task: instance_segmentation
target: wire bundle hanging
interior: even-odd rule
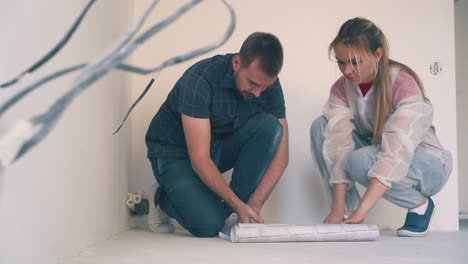
[[[230,15],[230,23],[222,38],[214,42],[181,55],[175,56],[151,68],[144,68],[124,63],[125,59],[129,56],[141,45],[160,31],[175,21],[203,0],[191,0],[182,5],[171,14],[153,25],[137,37],[135,36],[160,0],[150,0],[142,13],[127,33],[118,40],[93,61],[63,68],[44,77],[17,93],[0,106],[0,118],[14,105],[27,95],[47,83],[65,75],[80,70],[82,71],[71,84],[71,88],[62,96],[52,103],[47,110],[26,120],[19,120],[7,129],[7,133],[0,137],[0,169],[5,168],[23,156],[45,138],[55,126],[60,117],[73,100],[88,87],[114,69],[144,75],[160,71],[165,68],[191,59],[216,49],[227,41],[235,29],[236,21],[234,10],[227,0],[220,0],[228,10]],[[31,74],[55,56],[65,45],[70,39],[96,0],[90,0],[61,41],[50,51],[37,62],[11,80],[0,84],[0,89],[4,89],[17,83],[27,75]],[[140,96],[132,105],[121,123],[113,133],[117,133],[135,106],[145,95],[150,88],[154,80],[152,79]]]

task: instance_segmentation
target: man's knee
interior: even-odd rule
[[[218,214],[202,215],[198,216],[203,219],[196,221],[200,223],[196,224],[189,224],[189,226],[188,231],[197,237],[212,237],[217,236],[220,230],[221,230],[224,225],[225,221],[225,216],[223,212],[222,214]]]
[[[186,179],[182,182],[180,182],[177,189],[173,189],[171,193],[171,200],[179,215],[178,219],[187,230],[195,236],[200,237],[211,237],[216,236],[221,228],[223,227],[225,218],[226,218],[223,204],[220,198],[210,190],[198,179]]]
[[[271,142],[279,144],[283,133],[283,128],[277,117],[271,114],[267,113],[259,113],[252,117],[250,121],[256,124],[257,135],[262,138],[268,140],[273,141]]]

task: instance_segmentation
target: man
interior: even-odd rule
[[[149,227],[156,232],[173,232],[173,226],[168,223],[169,217],[176,219],[183,227],[197,237],[211,237],[217,235],[228,215],[233,211],[237,213],[240,223],[263,223],[260,211],[288,164],[288,132],[282,88],[277,76],[281,69],[283,61],[282,47],[278,39],[272,34],[257,32],[250,35],[244,42],[238,54],[219,55],[200,61],[189,68],[178,81],[151,122],[146,137],[149,158],[159,187],[157,191],[153,188],[155,204],[151,204],[149,219]],[[223,177],[222,173],[234,167],[229,187]]]

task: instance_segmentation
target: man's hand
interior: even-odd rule
[[[261,209],[263,205],[263,204],[256,200],[252,198],[248,201],[247,205],[251,207],[257,215],[260,215]]]
[[[330,213],[323,221],[324,224],[340,224],[343,220],[344,212],[337,212],[331,211]]]
[[[238,214],[239,219],[239,223],[264,223],[264,221],[249,205],[245,204],[246,205],[242,207],[235,212]]]

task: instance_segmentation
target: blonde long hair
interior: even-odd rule
[[[364,18],[358,17],[346,21],[341,27],[337,35],[331,43],[328,49],[329,57],[331,58],[336,45],[341,43],[353,50],[355,56],[360,53],[355,51],[363,51],[368,56],[375,56],[378,48],[382,49],[382,56],[379,62],[375,65],[374,70],[375,76],[374,83],[377,99],[375,112],[373,134],[374,144],[380,144],[384,125],[392,109],[392,89],[390,71],[391,66],[395,66],[408,73],[415,79],[421,90],[423,97],[427,100],[422,82],[416,73],[410,68],[404,64],[390,59],[389,56],[389,47],[387,39],[381,30],[372,22]]]

